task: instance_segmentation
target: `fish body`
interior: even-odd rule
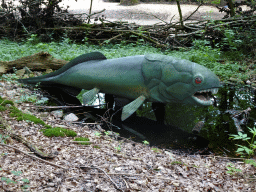
[[[84,102],[87,103],[99,92],[115,95],[119,97],[123,97],[134,101],[125,106],[123,110],[122,120],[128,118],[145,101],[164,103],[169,103],[174,102],[179,103],[203,105],[207,106],[213,103],[209,96],[216,93],[220,84],[218,77],[211,71],[205,67],[190,61],[169,56],[155,54],[131,56],[113,59],[108,59],[102,54],[98,52],[94,52],[79,56],[60,69],[52,73],[42,76],[19,80],[20,82],[28,84],[36,84],[40,82],[40,86],[51,86],[56,85],[60,87],[79,90],[84,89],[89,91],[84,94]]]

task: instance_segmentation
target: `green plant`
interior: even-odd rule
[[[14,184],[18,183],[10,179],[5,177],[1,177],[1,180],[6,182],[8,184],[12,183]]]
[[[72,130],[67,129],[58,127],[54,127],[56,128],[41,129],[40,131],[42,131],[45,136],[50,137],[74,137],[78,134]]]
[[[156,148],[152,148],[151,150],[157,153],[160,152],[160,149]]]
[[[0,97],[0,106],[6,106],[7,104],[14,105],[14,103],[12,101],[3,99],[4,98]]]
[[[238,135],[232,134],[230,135],[230,139],[236,140],[240,140],[245,141],[248,145],[248,147],[244,145],[235,144],[239,147],[238,148],[236,152],[243,157],[247,156],[250,157],[253,155],[254,155],[256,147],[256,141],[254,139],[256,135],[256,129],[255,127],[251,128],[248,127],[248,128],[251,134],[252,132],[252,138],[248,137],[246,133],[238,132]]]
[[[1,181],[3,181],[7,183],[8,184],[12,184],[10,183],[16,184],[17,184],[17,183],[22,181],[24,183],[30,183],[30,181],[26,178],[22,178],[21,180],[17,180],[17,182],[9,178],[5,177],[0,177],[1,179]],[[16,176],[20,176],[22,173],[22,171],[11,171],[12,174]],[[29,185],[25,185],[21,184],[21,189],[22,187],[23,191],[25,191],[30,187]],[[2,168],[0,168],[0,171],[2,171]]]
[[[0,135],[0,143],[6,143],[6,139],[10,138],[8,137],[10,136],[5,136],[1,134]]]
[[[236,174],[234,173],[242,172],[242,170],[240,169],[235,168],[233,164],[232,163],[228,163],[227,169],[230,170],[225,172],[231,175]]]
[[[184,164],[182,162],[178,161],[175,161],[171,162],[171,165]]]
[[[121,145],[119,143],[118,147],[115,147],[115,148],[117,151],[118,152],[122,151],[121,150]]]
[[[102,136],[101,132],[95,132],[95,134],[94,132],[95,136],[101,137]]]
[[[142,141],[144,145],[149,145],[149,142],[147,140],[143,140],[145,141]]]
[[[250,164],[254,166],[255,168],[256,166],[256,161],[252,159],[247,159],[244,161],[246,164]]]
[[[109,136],[111,133],[111,131],[106,131],[103,133],[107,136]]]

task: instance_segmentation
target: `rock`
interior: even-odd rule
[[[52,187],[56,186],[55,185],[55,183],[48,183],[47,186]]]
[[[51,69],[46,69],[46,74],[53,72],[53,70]]]
[[[55,116],[57,118],[61,118],[63,115],[63,110],[54,110],[56,111],[52,111],[51,114]]]
[[[71,113],[67,115],[64,117],[65,122],[66,121],[77,121],[78,119],[78,118],[75,114]]]
[[[56,188],[51,187],[50,188],[46,188],[45,187],[44,192],[52,192],[56,191]]]
[[[40,112],[40,117],[45,118],[50,114],[47,112],[42,112],[41,114]]]
[[[16,75],[20,77],[24,75],[25,73],[25,69],[19,69],[21,70],[17,70],[15,73]]]

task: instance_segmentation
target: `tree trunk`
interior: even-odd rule
[[[134,5],[139,3],[141,1],[137,0],[120,0],[120,4],[123,5]]]
[[[234,4],[233,4],[232,0],[227,0],[227,1],[229,5],[230,11],[230,15],[231,17],[235,16]]]
[[[176,0],[178,8],[180,19],[181,27],[184,28],[183,21],[182,13],[180,5],[180,0]]]
[[[57,59],[53,57],[47,52],[40,52],[33,55],[24,57],[23,57],[13,61],[0,61],[0,74],[2,74],[12,70],[15,66],[16,69],[21,69],[25,67],[25,66],[29,68],[31,70],[42,70],[51,69],[56,70],[60,68],[65,65],[69,61],[61,60]]]

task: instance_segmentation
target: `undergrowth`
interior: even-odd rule
[[[25,42],[13,42],[6,40],[0,40],[0,53],[2,61],[8,61],[20,58],[26,56],[34,54],[41,51],[45,51],[50,53],[54,57],[58,59],[71,60],[82,54],[91,52],[98,51],[104,54],[108,59],[128,56],[150,54],[162,54],[172,56],[179,58],[186,59],[200,64],[210,69],[219,76],[221,80],[228,80],[232,77],[239,78],[243,78],[243,80],[247,78],[244,74],[246,74],[244,70],[243,64],[226,60],[224,64],[219,62],[223,57],[223,53],[220,48],[212,48],[209,41],[203,40],[194,40],[194,46],[190,48],[185,48],[178,51],[168,50],[162,50],[159,48],[155,48],[147,44],[127,44],[126,42],[118,44],[107,44],[103,46],[87,44],[79,44],[73,43],[67,38],[60,42],[43,43],[33,40],[34,37],[29,39]]]

